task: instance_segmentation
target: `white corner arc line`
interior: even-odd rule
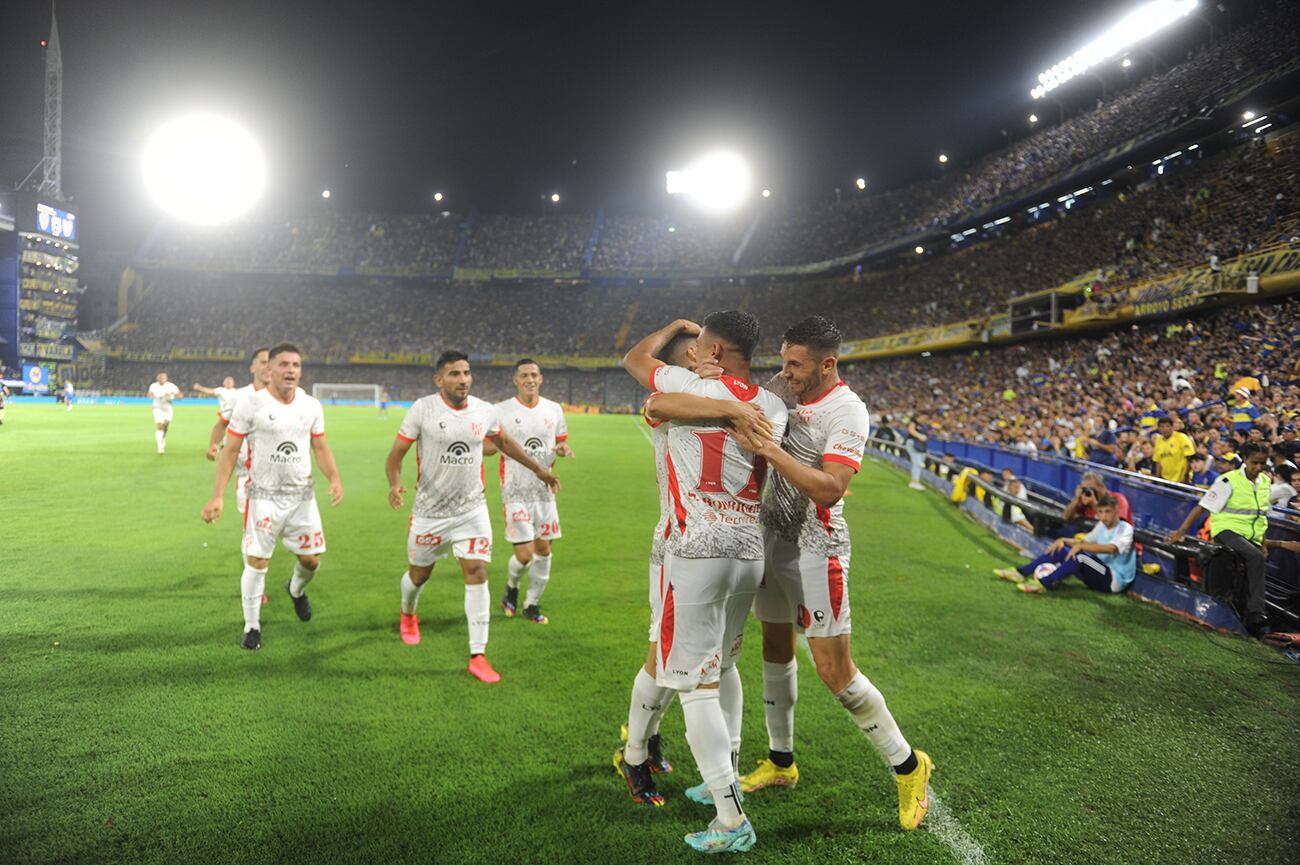
[[[965,830],[940,798],[934,793],[933,788],[928,788],[931,801],[928,812],[922,826],[945,843],[961,865],[987,865],[987,859],[981,845],[971,836]]]

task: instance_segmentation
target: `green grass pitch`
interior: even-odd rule
[[[504,682],[488,687],[467,676],[461,580],[454,566],[440,565],[421,601],[424,641],[414,648],[398,641],[397,617],[407,515],[386,507],[383,462],[403,411],[380,421],[372,409],[327,409],[328,429],[348,494],[340,509],[323,506],[328,552],[310,592],[316,617],[299,624],[282,589],[292,560],[280,549],[270,569],[261,653],[240,651],[238,519],[232,504],[216,527],[198,519],[213,473],[202,455],[212,408],[178,406],[165,458],[156,457],[148,406],[55,408],[12,404],[0,440],[0,862],[314,863],[689,862],[697,857],[680,840],[711,817],[680,794],[697,779],[676,706],[664,720],[665,746],[678,771],[660,780],[670,803],[659,811],[634,807],[610,764],[633,676],[645,651],[647,547],[657,508],[649,446],[632,417],[571,417],[575,459],[561,462],[563,540],[557,543],[544,627],[498,615],[506,558],[495,488],[488,484],[498,541],[490,573],[494,612],[489,653]],[[1300,669],[1248,641],[1209,635],[1148,605],[1071,588],[1047,598],[1022,596],[988,574],[1015,555],[932,493],[913,493],[894,469],[869,463],[852,487],[854,655],[885,695],[906,736],[937,761],[934,788],[949,818],[915,834],[899,831],[892,778],[802,656],[797,741],[801,786],[756,794],[746,803],[760,839],[750,861],[781,863],[944,863],[1082,863],[1294,862],[1300,859]],[[753,622],[740,667],[746,691],[744,767],[766,754],[757,626]],[[965,832],[964,861],[948,842]]]

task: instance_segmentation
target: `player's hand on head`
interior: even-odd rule
[[[403,497],[407,490],[404,486],[398,485],[389,488],[388,499],[390,506],[394,509],[398,509],[402,507],[404,501]]]
[[[685,333],[689,335],[698,335],[702,329],[698,323],[687,319],[679,319],[674,322],[672,327],[676,331]]]

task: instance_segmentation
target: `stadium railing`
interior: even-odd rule
[[[1179,525],[1202,491],[1078,460],[1052,457],[1035,457],[998,447],[934,441],[927,456],[923,481],[944,494],[969,516],[1030,556],[1041,555],[1064,523],[1062,510],[1084,471],[1098,471],[1105,476],[1108,489],[1122,491],[1129,499],[1134,513],[1135,539],[1141,546],[1138,575],[1128,593],[1185,617],[1222,631],[1246,633],[1238,612],[1243,604],[1239,592],[1245,582],[1238,577],[1235,557],[1218,543],[1190,537],[1173,545],[1164,540],[1169,528]],[[1274,548],[1269,553],[1266,601],[1274,629],[1300,630],[1300,555]],[[998,484],[986,482],[975,474],[982,469],[998,472],[1007,467],[1030,488],[1027,500],[1012,495]],[[911,463],[900,443],[872,436],[869,443],[876,455],[905,471]],[[1269,539],[1300,540],[1300,524],[1284,517],[1270,519]],[[1154,519],[1141,509],[1166,493],[1164,517]],[[1011,521],[1012,506],[1022,511],[1033,527],[1032,533]],[[1089,521],[1075,521],[1087,528]]]

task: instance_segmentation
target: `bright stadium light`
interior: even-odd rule
[[[866,186],[866,182],[865,178],[860,177],[855,180],[856,187],[860,190],[865,190]]]
[[[151,197],[167,212],[183,220],[201,224],[216,224],[230,220],[249,210],[261,195],[265,182],[265,163],[259,146],[248,131],[229,119],[209,114],[191,114],[169,121],[154,132],[143,151],[142,166],[145,185]]]
[[[767,198],[771,197],[771,190],[764,188],[761,193],[762,197]]]
[[[1248,110],[1242,114],[1242,119],[1248,121],[1255,119],[1256,115],[1254,111]]]
[[[669,194],[682,194],[690,198],[701,208],[716,212],[722,212],[732,209],[741,203],[749,192],[751,181],[750,169],[741,157],[729,151],[717,151],[703,157],[682,170],[667,171],[666,176],[666,189]]]
[[[1190,15],[1198,5],[1198,0],[1150,0],[1134,9],[1096,38],[1065,59],[1038,75],[1038,84],[1029,92],[1033,98],[1038,99],[1092,67],[1116,56],[1132,45]]]
[[[433,198],[435,202],[439,202],[443,201],[444,197],[443,193],[439,192],[434,192]]]
[[[327,200],[331,198],[331,190],[327,189],[323,189],[321,193],[321,197]]]
[[[553,193],[549,196],[551,203],[556,204],[560,202],[561,198],[558,193]]]
[[[924,246],[918,245],[914,248],[914,252],[919,255],[924,254]]]
[[[1031,124],[1036,124],[1039,119],[1037,115],[1032,112],[1028,117],[1028,122]]]
[[[1125,57],[1121,63],[1121,67],[1126,69],[1132,67],[1132,62],[1131,58]]]
[[[948,161],[948,156],[942,153],[938,155],[938,160],[940,164],[946,164]]]

